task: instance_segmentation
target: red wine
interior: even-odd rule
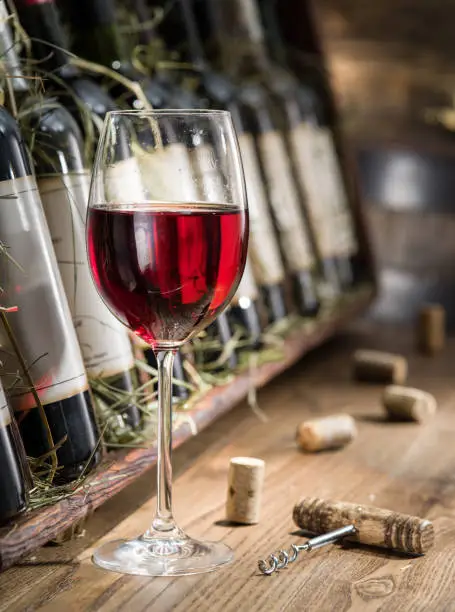
[[[94,279],[102,296],[115,315],[155,349],[177,347],[190,337],[205,327],[220,313],[233,297],[244,268],[247,250],[248,218],[245,212],[235,205],[163,203],[159,205],[124,205],[116,207],[101,205],[90,210],[88,221],[89,256]]]

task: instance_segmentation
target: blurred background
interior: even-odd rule
[[[306,9],[313,10],[345,136],[354,149],[359,172],[361,190],[380,268],[381,296],[373,312],[378,317],[402,321],[413,317],[423,300],[442,302],[447,307],[450,327],[455,325],[454,309],[455,281],[454,260],[455,246],[455,47],[453,32],[454,1],[398,0],[373,3],[350,0],[319,0]],[[288,40],[295,50],[296,63],[303,65],[305,49],[290,7],[285,19]],[[300,2],[288,2],[296,7]]]

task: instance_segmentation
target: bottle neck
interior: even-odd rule
[[[252,73],[269,71],[270,61],[267,51],[259,12],[256,0],[218,0],[214,2],[207,0],[197,0],[198,6],[198,13],[201,22],[205,28],[204,39],[212,41],[212,47],[216,45],[224,69],[236,76],[245,76]],[[201,14],[205,11],[205,16]]]
[[[291,74],[289,67],[288,57],[286,43],[279,24],[279,0],[257,0],[261,13],[266,32],[269,45],[273,58],[279,66],[284,67],[286,74]],[[309,76],[308,71],[301,73],[298,82],[299,84],[295,91],[301,113],[308,119],[316,123],[322,123],[321,108],[321,102],[317,90]],[[314,48],[313,39],[309,34],[310,30],[310,19],[300,21],[302,32],[302,40],[308,41]]]
[[[269,49],[274,60],[281,65],[284,66],[288,66],[286,45],[282,33],[279,22],[278,9],[278,0],[258,0],[258,5],[265,28],[265,34]]]
[[[168,48],[177,53],[176,61],[186,64],[179,75],[179,70],[162,68],[158,68],[158,75],[164,75],[166,79],[177,77],[179,84],[183,83],[181,77],[186,78],[186,86],[190,89],[194,88],[205,99],[201,102],[216,108],[223,108],[231,103],[235,95],[235,89],[231,82],[224,76],[213,71],[207,59],[195,11],[195,0],[169,0],[159,14],[158,10],[163,3],[163,0],[148,0],[152,7],[157,9],[155,16],[156,23],[155,32]],[[140,2],[144,0],[133,0]]]
[[[34,59],[39,62],[37,68],[47,71],[54,71],[68,65],[69,61],[67,51],[69,47],[65,32],[63,28],[58,10],[53,0],[15,0],[16,9],[21,23],[27,33],[32,40],[32,51]]]
[[[69,0],[67,4],[67,17],[73,33],[73,51],[82,57],[106,66],[113,67],[117,62],[128,63],[128,55],[121,35],[118,29],[115,12],[115,6],[113,0]]]
[[[163,6],[163,3],[158,0],[150,0],[148,4],[154,8],[162,10],[162,17],[157,20],[157,24],[155,30],[155,36],[163,39],[167,47],[177,52],[180,61],[192,64],[195,68],[202,69],[207,68],[207,62],[195,17],[192,4],[192,0],[171,0]],[[144,0],[134,0],[137,4],[142,4]]]
[[[30,88],[23,74],[17,49],[15,44],[10,26],[10,20],[6,5],[4,0],[0,0],[0,57],[2,58],[1,67],[1,71],[16,94],[27,94]],[[4,88],[7,89],[7,83]]]

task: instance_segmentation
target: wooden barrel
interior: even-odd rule
[[[441,302],[447,309],[449,326],[455,326],[455,137],[454,145],[430,151],[402,146],[367,147],[359,150],[358,159],[361,188],[380,272],[380,297],[372,313],[377,317],[398,322],[414,318],[423,302]]]

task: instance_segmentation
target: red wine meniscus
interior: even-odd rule
[[[246,212],[238,206],[225,204],[189,203],[163,203],[120,205],[101,205],[90,210],[88,220],[89,257],[94,280],[102,297],[117,317],[155,349],[175,348],[209,324],[231,300],[242,274],[247,253],[248,218]]]

